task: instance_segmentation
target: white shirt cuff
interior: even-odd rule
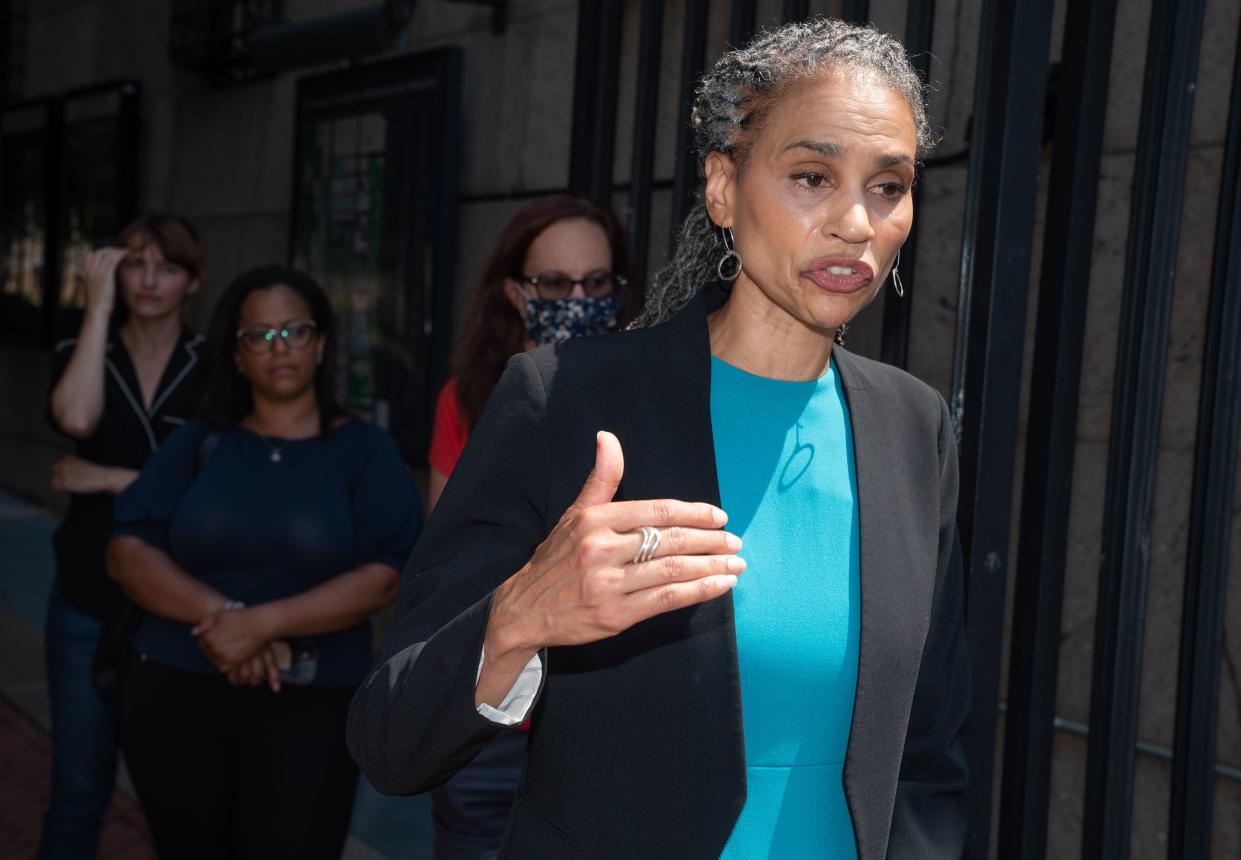
[[[482,716],[493,722],[508,726],[517,725],[524,721],[534,701],[542,680],[543,668],[540,655],[536,653],[525,666],[517,679],[497,709],[485,703],[477,705],[476,711]],[[485,659],[485,650],[480,656],[476,680],[476,686],[482,670]]]

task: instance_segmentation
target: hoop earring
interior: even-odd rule
[[[717,266],[717,273],[720,279],[727,282],[732,282],[737,278],[742,270],[742,259],[735,249],[735,243],[731,227],[722,227],[720,228],[726,251]],[[730,260],[735,261],[735,267],[730,275],[725,273],[725,268]]]
[[[899,298],[903,298],[904,294],[904,287],[899,275],[900,249],[899,249],[891,272],[892,282]]]
[[[846,339],[849,327],[847,323],[841,323],[836,330],[834,337],[834,343],[841,346],[845,346]]]

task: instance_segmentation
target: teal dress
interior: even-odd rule
[[[741,537],[748,566],[733,591],[740,674],[747,784],[747,800],[721,857],[728,858],[855,858],[857,846],[843,788],[843,772],[858,673],[860,614],[860,557],[856,470],[847,402],[834,363],[823,377],[810,382],[789,382],[754,376],[713,357],[711,385],[711,418],[722,506],[729,515],[728,529]]]

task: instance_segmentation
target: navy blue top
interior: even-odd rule
[[[855,457],[847,402],[834,363],[819,380],[789,382],[752,375],[713,356],[711,366],[711,416],[721,502],[729,517],[728,528],[741,537],[748,566],[732,592],[740,677],[747,788],[745,804],[721,856],[726,859],[822,857],[844,860],[856,857],[855,836],[842,782],[859,668],[860,620],[860,544]]]
[[[138,478],[115,502],[115,535],[131,535],[169,554],[181,567],[231,598],[253,605],[298,594],[361,565],[378,562],[401,570],[415,541],[422,519],[421,505],[393,440],[378,426],[351,419],[325,436],[296,440],[263,437],[239,425],[220,432],[207,458],[204,442],[214,428],[198,418],[173,434],[156,452]],[[355,685],[365,677],[372,657],[369,621],[345,630],[312,638],[319,651],[316,685]],[[135,635],[134,646],[151,659],[176,668],[207,673],[217,672],[190,634],[190,625],[148,615]],[[279,449],[279,462],[272,460],[273,447]]]

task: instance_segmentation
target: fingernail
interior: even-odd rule
[[[725,575],[720,577],[721,584],[727,589],[733,588],[737,582],[737,577],[732,575]]]
[[[715,525],[720,526],[724,525],[728,519],[727,514],[722,510],[717,507],[713,509],[713,521]]]
[[[744,559],[738,556],[733,556],[727,559],[726,566],[727,570],[731,573],[738,574],[744,571],[747,567],[746,562]]]
[[[728,533],[726,536],[726,547],[732,552],[736,552],[740,550],[742,546],[742,542],[740,538],[734,534]]]

